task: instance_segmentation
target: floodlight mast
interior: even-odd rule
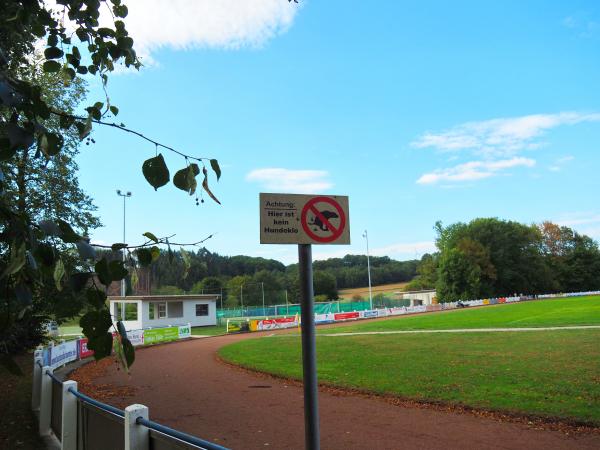
[[[126,242],[126,204],[125,200],[133,195],[130,190],[125,193],[123,193],[120,189],[116,190],[117,195],[123,198],[123,244],[127,243]],[[126,294],[126,290],[125,279],[121,279],[121,295],[123,298]],[[126,249],[122,249],[123,257],[124,264],[126,260]]]
[[[369,296],[370,305],[370,309],[373,310],[372,290],[371,283],[371,277],[370,262],[369,247],[368,234],[366,229],[363,234],[363,236],[366,240],[367,254],[368,278]]]

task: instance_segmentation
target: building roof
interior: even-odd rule
[[[183,301],[188,300],[192,301],[196,300],[211,301],[215,301],[215,302],[219,299],[219,295],[211,294],[189,294],[187,295],[149,295],[119,296],[109,296],[108,299],[110,301],[123,301],[130,300],[153,301]]]

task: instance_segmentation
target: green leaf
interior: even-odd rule
[[[188,252],[182,247],[180,247],[180,252],[183,260],[184,266],[184,272],[182,276],[183,279],[187,278],[189,271],[191,267],[191,258],[189,252]]]
[[[76,243],[82,239],[78,234],[74,232],[74,231],[68,223],[63,220],[59,219],[57,221],[60,232],[59,236],[63,242],[68,243]]]
[[[43,71],[47,73],[55,73],[59,72],[62,66],[59,62],[51,60],[44,62],[42,68],[43,66]]]
[[[125,360],[128,368],[132,366],[135,360],[135,350],[133,345],[128,338],[126,338],[126,337],[122,339],[122,343]]]
[[[92,274],[88,272],[84,272],[80,273],[78,272],[70,275],[69,279],[69,283],[72,289],[75,293],[79,293],[84,289],[92,275]]]
[[[94,247],[90,245],[87,241],[83,240],[78,241],[76,244],[80,256],[82,260],[87,260],[91,259],[92,260],[96,258],[96,253]]]
[[[221,170],[218,161],[215,159],[211,159],[210,162],[211,167],[215,173],[217,177],[217,180],[219,180],[221,175]]]
[[[131,272],[130,279],[130,283],[132,287],[136,287],[139,281],[138,271],[134,268],[133,268]]]
[[[105,308],[89,311],[81,317],[79,324],[87,338],[101,336],[107,333],[112,324],[112,320],[109,311]]]
[[[146,267],[152,263],[152,254],[150,250],[146,248],[138,248],[135,253],[138,259],[139,263],[142,267]]]
[[[58,291],[62,291],[63,288],[62,283],[62,278],[64,277],[65,273],[65,268],[61,258],[59,258],[56,262],[54,271],[53,276],[56,287]]]
[[[125,18],[127,16],[128,12],[128,8],[124,5],[115,5],[117,6],[113,6],[113,11],[116,16],[121,18]]]
[[[94,356],[95,360],[99,360],[105,357],[110,356],[112,348],[113,338],[112,334],[108,332],[101,335],[91,337],[86,334],[88,338],[87,348],[94,351]]]
[[[65,54],[62,50],[57,47],[49,47],[45,49],[44,54],[45,58],[49,60],[62,58],[61,57]]]
[[[99,280],[103,285],[108,286],[112,281],[109,266],[106,257],[101,258],[95,265],[95,271],[97,275]]]
[[[48,267],[52,267],[55,262],[55,256],[53,247],[51,245],[44,243],[39,243],[37,247],[34,251],[34,255],[44,266]]]
[[[38,225],[42,231],[46,236],[59,236],[61,231],[57,224],[55,222],[48,220],[43,220],[39,222],[38,221]]]
[[[111,112],[114,116],[118,115],[119,111],[118,107],[114,106],[111,105],[109,108]]]
[[[62,148],[64,142],[62,136],[55,133],[48,132],[41,135],[39,139],[38,144],[43,153],[48,156],[53,156],[59,153]]]
[[[90,40],[87,32],[84,28],[79,28],[76,30],[76,34],[80,41],[83,42]]]
[[[91,287],[86,290],[86,298],[89,304],[98,309],[105,307],[107,297],[105,293],[95,287]]]
[[[205,168],[203,168],[204,180],[203,178],[202,186],[203,188],[208,194],[216,203],[221,204],[221,203],[212,192],[209,187],[208,185],[207,172]]]
[[[111,276],[112,281],[120,281],[128,275],[128,272],[124,265],[123,261],[114,260],[109,263],[110,278]]]
[[[92,116],[90,115],[89,114],[85,122],[85,123],[78,122],[76,123],[81,125],[79,127],[78,125],[79,136],[80,140],[82,140],[89,135],[92,130]]]
[[[10,259],[0,279],[12,275],[16,273],[22,269],[26,262],[26,247],[24,242],[18,248],[14,248],[10,255]]]
[[[159,258],[160,254],[160,249],[156,246],[154,246],[150,248],[150,249],[152,260],[153,262],[157,260]]]
[[[156,243],[160,242],[159,241],[158,238],[152,233],[150,232],[146,232],[142,235],[153,241]]]
[[[173,182],[176,187],[182,190],[187,192],[191,195],[194,193],[197,185],[195,178],[196,173],[193,166],[195,166],[196,170],[199,170],[197,165],[194,164],[187,167],[176,172],[175,176],[173,178]]]
[[[47,42],[48,46],[55,47],[58,43],[58,37],[55,35],[50,35],[47,40]]]
[[[149,184],[153,186],[156,190],[168,183],[170,178],[169,171],[167,167],[162,154],[149,159],[144,162],[142,168],[143,174]]]
[[[117,324],[117,330],[121,337],[127,339],[127,333],[124,325],[123,325],[122,321],[118,321]]]
[[[28,149],[34,142],[34,134],[31,132],[21,127],[14,123],[9,123],[4,126],[4,129],[9,140],[11,148],[15,149]]]

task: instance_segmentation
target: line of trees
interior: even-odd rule
[[[438,252],[423,256],[417,268],[417,276],[408,287],[413,289],[436,288],[439,301],[506,296],[516,293],[538,294],[542,293],[583,291],[600,289],[600,251],[597,243],[588,236],[580,234],[568,227],[548,222],[530,225],[493,218],[479,218],[467,223],[457,223],[444,227],[439,221],[435,227],[437,234],[436,244]]]
[[[223,294],[224,306],[233,307],[239,306],[243,300],[244,305],[262,305],[264,291],[265,304],[282,304],[286,302],[295,303],[299,301],[299,284],[297,263],[287,266],[276,260],[239,255],[235,256],[222,256],[202,248],[196,252],[189,252],[187,262],[179,252],[175,252],[174,257],[161,254],[148,270],[152,294],[205,293]],[[367,265],[367,257],[362,255],[347,255],[342,258],[335,258],[314,262],[314,287],[317,300],[324,301],[338,298],[338,289],[366,286],[368,282]],[[386,257],[372,257],[371,262],[372,283],[375,285],[398,282],[409,281],[416,275],[418,261],[396,261]],[[184,279],[181,274],[187,270],[187,275]]]

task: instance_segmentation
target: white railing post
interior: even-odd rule
[[[70,387],[77,392],[77,382],[70,380],[62,382],[62,413],[61,446],[61,450],[77,450],[77,412],[78,408],[76,396],[69,391]]]
[[[43,350],[39,349],[34,351],[33,368],[32,393],[32,411],[39,411],[40,405],[40,395],[41,373],[41,366],[43,363]]]
[[[39,434],[43,436],[50,434],[52,399],[52,379],[47,374],[47,372],[52,373],[52,368],[48,366],[44,366],[41,370],[41,387],[40,400],[39,423]]]
[[[149,411],[146,406],[138,404],[134,404],[125,408],[125,424],[125,450],[145,450],[149,449],[149,429],[142,425],[137,424],[136,420],[140,417],[147,419],[149,418]]]

